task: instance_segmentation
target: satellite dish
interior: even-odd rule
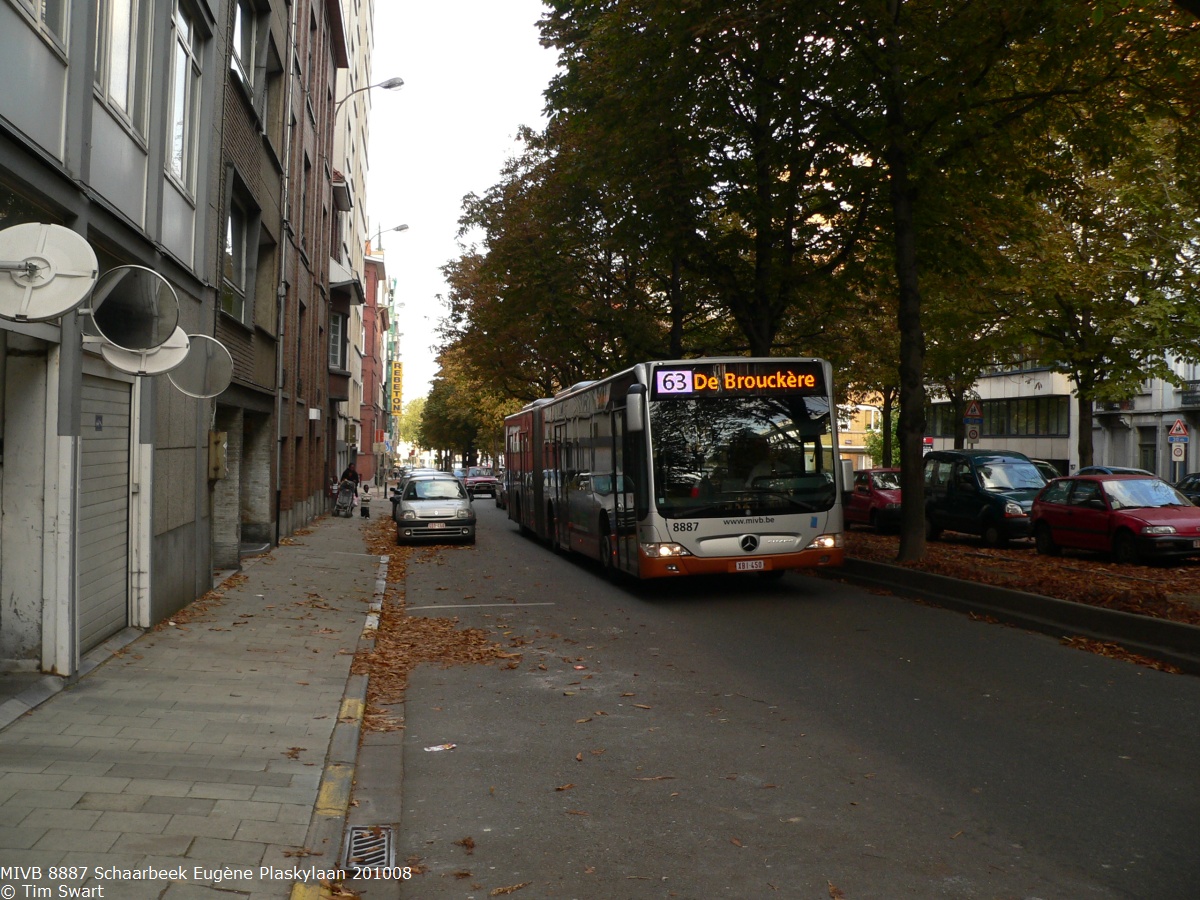
[[[105,343],[100,345],[101,354],[110,365],[119,370],[128,374],[141,376],[162,374],[170,371],[184,362],[189,350],[189,337],[182,328],[176,328],[171,337],[157,347],[146,350],[135,351]]]
[[[233,372],[233,361],[227,348],[217,340],[203,335],[190,335],[191,344],[184,361],[167,375],[171,383],[184,394],[199,399],[212,398],[223,392],[231,384]]]
[[[45,321],[60,317],[78,306],[96,282],[98,270],[96,254],[82,236],[62,226],[38,223],[26,223],[0,230],[0,317],[17,321]]]
[[[118,266],[104,273],[97,282],[92,296],[91,317],[96,332],[116,348],[136,352],[151,350],[173,339],[179,321],[179,304],[174,290],[166,279],[153,270],[139,266]]]

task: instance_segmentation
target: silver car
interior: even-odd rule
[[[416,476],[404,484],[398,500],[394,502],[393,516],[397,523],[397,544],[421,541],[459,541],[474,544],[476,536],[476,518],[470,497],[461,481],[451,475]]]

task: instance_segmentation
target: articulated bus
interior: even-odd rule
[[[842,480],[829,363],[818,359],[708,358],[698,360],[645,362],[603,380],[578,384],[552,397],[535,401],[505,420],[506,481],[508,517],[556,549],[571,550],[597,560],[605,569],[644,578],[720,573],[782,573],[788,569],[840,565],[843,561]]]

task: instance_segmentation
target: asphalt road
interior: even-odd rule
[[[1067,648],[1050,638],[826,580],[790,574],[779,582],[744,579],[612,585],[585,562],[559,556],[520,534],[499,509],[483,498],[477,546],[414,556],[405,585],[409,615],[457,616],[462,626],[487,628],[522,657],[514,667],[420,667],[412,676],[406,704],[398,859],[418,858],[427,871],[401,887],[401,897],[736,898],[1142,898],[1191,900],[1200,884],[1200,858],[1192,846],[1200,814],[1200,679],[1163,673]]]

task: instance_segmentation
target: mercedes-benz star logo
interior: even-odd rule
[[[759,547],[759,540],[757,536],[753,535],[745,535],[740,540],[740,545],[743,550],[748,553],[754,552]]]

